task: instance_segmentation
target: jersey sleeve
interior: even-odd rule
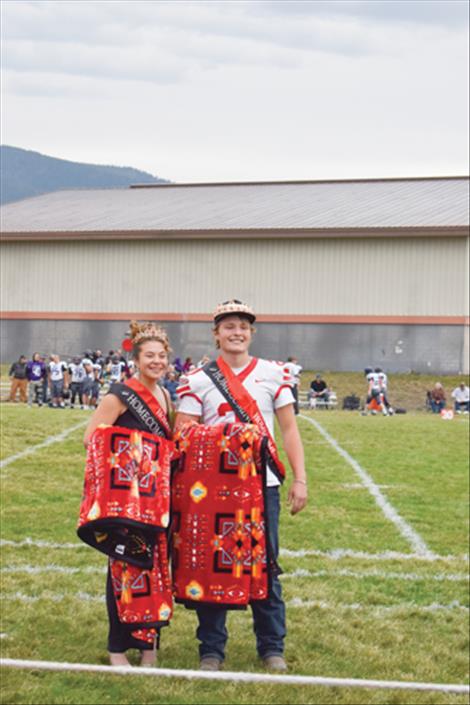
[[[196,416],[202,416],[203,400],[204,379],[205,375],[202,371],[198,370],[194,373],[182,376],[179,378],[179,385],[176,390],[178,401],[178,412]]]
[[[273,399],[275,409],[281,408],[290,404],[294,404],[294,398],[292,388],[295,383],[291,372],[288,366],[281,362],[270,362],[268,370],[268,382]]]

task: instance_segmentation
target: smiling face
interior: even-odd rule
[[[163,344],[157,341],[149,340],[141,344],[138,355],[136,359],[141,375],[153,380],[158,380],[166,373],[168,366],[168,354]]]
[[[247,352],[252,340],[252,333],[253,329],[251,324],[246,318],[235,315],[230,315],[222,319],[214,329],[214,337],[218,348],[223,352],[230,354],[239,354]]]

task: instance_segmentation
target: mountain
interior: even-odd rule
[[[137,183],[168,183],[167,180],[153,176],[149,173],[129,167],[107,166],[82,163],[65,160],[47,156],[36,152],[9,146],[3,145],[0,148],[1,188],[1,204],[6,203],[53,191],[75,188],[121,188]]]

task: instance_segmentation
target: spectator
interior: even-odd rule
[[[183,364],[180,357],[176,357],[174,360],[173,364],[177,375],[181,375],[183,372]]]
[[[208,355],[204,355],[199,361],[196,366],[198,369],[204,367],[209,361],[210,363],[210,358]]]
[[[66,363],[60,360],[59,355],[53,353],[50,357],[51,360],[48,366],[48,377],[50,386],[52,406],[54,408],[64,408],[63,394],[68,385],[68,381],[66,377],[67,369]]]
[[[75,356],[69,366],[70,384],[70,393],[71,391],[70,406],[73,410],[75,406],[75,402],[77,395],[81,407],[83,408],[83,383],[86,376],[86,372],[81,362],[80,357]]]
[[[459,386],[454,389],[451,395],[454,400],[454,408],[457,414],[462,414],[460,413],[468,414],[470,410],[470,390],[468,386],[462,381]]]
[[[388,378],[385,372],[380,367],[376,367],[374,371],[374,376],[376,380],[379,392],[382,396],[382,401],[388,414],[393,416],[394,411],[390,404],[387,396],[388,382]]]
[[[110,384],[117,383],[123,383],[126,378],[125,371],[126,367],[126,363],[121,360],[119,355],[116,351],[112,357],[107,369],[107,373],[109,374]]]
[[[82,364],[86,373],[83,382],[82,388],[82,392],[83,408],[91,408],[91,399],[93,390],[93,386],[95,379],[95,374],[91,358],[86,355],[91,351],[86,351],[84,358],[82,360]]]
[[[311,383],[310,387],[309,400],[310,404],[309,405],[311,409],[317,408],[316,407],[318,400],[325,404],[325,407],[328,408],[328,404],[330,393],[328,387],[326,383],[322,378],[322,374],[317,374],[315,378]]]
[[[176,391],[178,384],[177,378],[175,372],[168,372],[163,381],[163,385],[165,389],[169,392],[172,403],[177,400],[177,396]]]
[[[437,382],[434,387],[431,391],[431,399],[430,397],[432,412],[435,413],[440,413],[446,406],[446,401],[445,392],[441,383]]]
[[[46,367],[44,362],[41,358],[40,354],[37,352],[33,354],[32,360],[28,361],[26,369],[27,378],[29,382],[28,397],[28,404],[31,408],[33,402],[37,402],[38,406],[42,406],[44,401],[43,390],[43,382],[47,378]]]
[[[184,373],[188,373],[190,371],[195,368],[195,367],[192,361],[191,357],[187,357],[185,360],[183,367],[183,371]]]
[[[9,375],[11,379],[11,386],[8,401],[15,402],[18,390],[19,392],[20,402],[27,403],[27,386],[28,382],[27,375],[27,356],[21,355],[18,360],[19,361],[13,363],[10,368]]]
[[[285,365],[293,381],[292,387],[291,387],[295,402],[294,403],[294,413],[297,415],[299,412],[298,395],[298,391],[300,383],[300,377],[302,370],[302,366],[298,364],[297,358],[293,357],[288,357]]]

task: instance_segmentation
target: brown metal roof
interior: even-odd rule
[[[404,229],[442,229],[455,232],[469,225],[469,179],[464,176],[414,179],[388,179],[344,181],[290,182],[220,184],[169,184],[121,189],[70,190],[51,193],[5,205],[1,209],[1,226],[5,237],[30,233],[59,236],[89,233],[93,236],[132,235],[174,236],[199,237],[205,233],[219,236],[244,233],[284,234],[333,233],[380,230],[384,233]]]

